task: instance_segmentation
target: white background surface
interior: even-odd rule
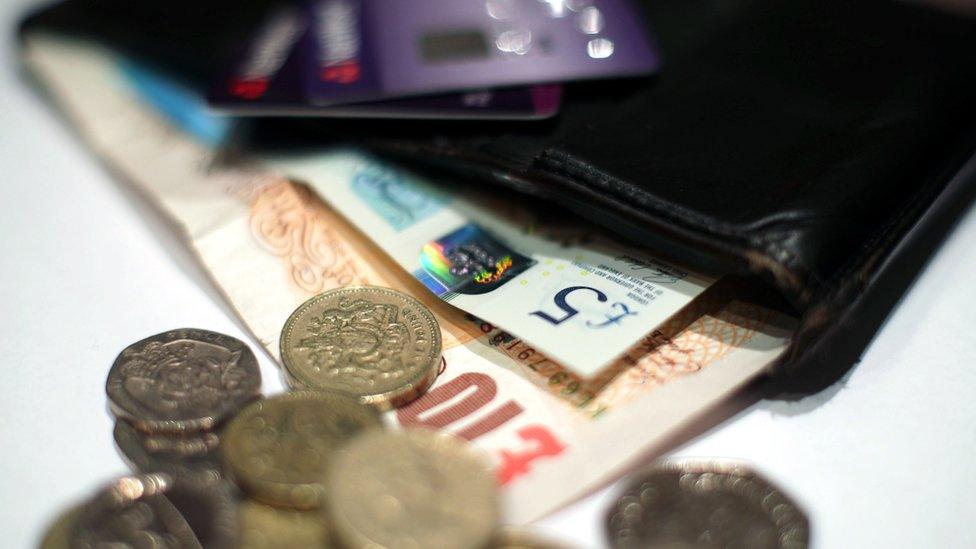
[[[13,24],[29,2],[3,0],[0,12],[5,34],[0,60],[0,311],[0,547],[35,546],[45,526],[63,506],[82,497],[125,468],[114,447],[104,391],[104,378],[114,357],[126,344],[173,327],[194,326],[224,332],[253,343],[167,223],[133,191],[107,173],[50,108],[28,87],[20,73],[13,40]],[[976,398],[976,284],[976,210],[972,207],[865,353],[863,361],[836,386],[798,402],[761,401],[679,448],[676,455],[733,457],[747,460],[800,502],[809,512],[816,547],[976,547],[976,466]],[[541,521],[535,528],[540,534],[586,547],[602,546],[604,515],[618,488],[612,486]],[[259,353],[267,394],[281,390],[277,372],[266,355]]]

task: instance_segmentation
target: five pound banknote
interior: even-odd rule
[[[470,314],[524,338],[528,343],[585,379],[593,377],[708,287],[715,280],[660,260],[639,249],[598,237],[590,230],[576,232],[554,231],[550,225],[561,220],[549,218],[545,227],[527,220],[528,213],[516,203],[503,203],[489,208],[483,195],[476,201],[456,190],[460,185],[437,185],[407,171],[386,166],[359,153],[337,152],[268,157],[276,170],[307,182],[316,192],[435,295]]]

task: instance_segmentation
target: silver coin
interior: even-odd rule
[[[747,467],[737,462],[708,460],[675,460],[654,465],[636,474],[608,514],[606,524],[610,545],[621,548],[656,547],[789,548],[807,547],[809,542],[809,522],[803,511],[777,488]]]
[[[120,452],[136,473],[165,473],[184,483],[203,484],[210,485],[221,479],[218,445],[210,440],[216,438],[216,434],[207,432],[204,436],[183,437],[159,435],[151,437],[137,430],[124,420],[118,420],[112,434]]]
[[[187,522],[164,494],[171,486],[173,480],[165,475],[152,474],[122,477],[82,506],[73,522],[69,536],[71,548],[135,547],[171,548],[201,548],[200,544]]]
[[[138,429],[148,432],[183,433],[211,429],[260,394],[261,377],[255,356],[244,343],[230,336],[204,330],[186,328],[169,331],[147,338],[127,347],[116,359],[108,375],[106,390],[114,413],[129,420]]]

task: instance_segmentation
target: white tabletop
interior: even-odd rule
[[[5,40],[0,54],[0,168],[4,169],[0,209],[0,363],[5,372],[0,398],[0,547],[35,546],[44,527],[60,509],[126,469],[112,442],[112,420],[106,408],[103,380],[117,352],[132,341],[173,327],[196,326],[251,339],[166,220],[130,188],[106,171],[63,122],[27,84],[18,65],[12,26],[31,0],[6,0],[0,8]],[[796,402],[760,401],[677,448],[675,455],[732,457],[746,460],[794,497],[809,513],[816,547],[951,547],[975,545],[976,492],[976,432],[972,426],[976,416],[976,284],[976,209],[971,208],[881,330],[859,363],[844,379],[825,391]],[[586,547],[602,546],[605,511],[620,488],[617,484],[540,521],[534,528],[543,535]],[[266,355],[259,354],[267,393],[282,390],[276,369]]]

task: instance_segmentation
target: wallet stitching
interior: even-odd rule
[[[628,186],[617,178],[591,167],[580,166],[581,163],[572,156],[563,152],[548,149],[544,150],[538,161],[563,175],[574,177],[579,177],[612,193],[622,200],[626,202],[629,197],[621,195],[620,191],[613,186],[621,188]],[[664,217],[671,217],[675,220],[698,230],[710,230],[710,226],[721,227],[723,231],[743,241],[747,240],[733,225],[704,216],[687,208],[654,196],[641,189],[633,188],[634,195],[642,195],[641,205],[653,210]],[[681,217],[675,217],[669,214],[668,210],[679,212]]]
[[[516,163],[510,164],[503,162],[496,156],[450,146],[446,144],[438,144],[407,142],[383,142],[375,144],[388,150],[404,152],[408,154],[424,153],[452,157],[470,161],[493,168],[519,174],[538,183],[546,179],[557,185],[574,187],[584,192],[592,192],[592,189],[582,185],[572,178],[570,173],[560,170],[547,171],[542,169],[538,170]],[[615,206],[645,218],[648,214],[640,210],[625,201],[621,201],[615,197],[605,194],[600,197],[605,200],[613,200]],[[493,171],[495,178],[521,190],[533,194],[542,195],[533,189],[518,184],[517,180],[507,174],[501,174]],[[688,226],[697,231],[703,231],[700,227]],[[559,177],[559,181],[554,180],[554,176]],[[532,175],[542,176],[537,178]]]

